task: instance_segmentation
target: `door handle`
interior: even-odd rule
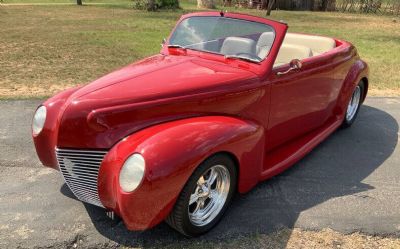
[[[292,71],[296,70],[300,70],[302,67],[302,62],[298,59],[294,59],[292,60],[291,60],[289,64],[290,66],[288,70],[281,72],[277,72],[278,77],[279,76],[287,74],[291,72]]]

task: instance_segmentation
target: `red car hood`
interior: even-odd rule
[[[202,89],[208,91],[213,90],[209,88],[219,88],[224,87],[224,83],[228,83],[239,80],[256,77],[255,73],[227,65],[224,63],[220,63],[203,59],[197,57],[156,55],[142,61],[127,66],[121,69],[104,76],[85,86],[71,96],[74,101],[87,101],[102,100],[103,102],[97,104],[109,106],[116,104],[133,103],[169,97],[174,97],[196,93],[200,93]]]
[[[249,82],[259,81],[256,75],[252,72],[219,62],[188,56],[157,55],[113,72],[79,89],[73,93],[65,104],[58,135],[58,147],[81,148],[108,148],[124,137],[139,129],[158,123],[190,116],[205,115],[204,97],[199,97],[203,93],[209,97],[211,92],[221,94],[229,90],[242,88]],[[207,103],[207,108],[219,113],[224,113],[224,110],[218,110],[218,99],[214,99],[212,103]]]

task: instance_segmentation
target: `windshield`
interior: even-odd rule
[[[178,47],[209,52],[221,54],[227,57],[231,57],[245,59],[256,62],[260,62],[268,56],[275,37],[275,33],[273,28],[266,24],[238,19],[212,16],[202,17],[197,16],[184,19],[176,28],[169,41],[169,47]]]

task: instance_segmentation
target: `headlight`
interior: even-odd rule
[[[123,165],[119,175],[119,180],[120,186],[124,192],[131,192],[137,188],[141,182],[143,178],[145,169],[145,161],[143,157],[139,154],[135,153],[129,157],[128,158]]]
[[[32,127],[33,134],[36,135],[40,133],[42,131],[46,118],[47,111],[45,106],[40,106],[35,113],[33,118]]]

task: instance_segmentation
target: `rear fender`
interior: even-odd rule
[[[231,117],[219,116],[208,116],[179,120],[157,125],[143,130],[126,137],[112,148],[106,156],[101,166],[98,180],[99,196],[104,206],[117,212],[123,219],[128,228],[135,230],[139,230],[151,227],[159,223],[168,215],[183,187],[197,166],[210,155],[221,152],[230,153],[238,163],[239,172],[238,177],[238,192],[246,192],[257,183],[262,170],[264,135],[263,129],[255,123]],[[126,193],[120,189],[118,179],[120,170],[125,160],[134,153],[141,153],[145,159],[146,163],[145,176],[140,186],[134,192]]]
[[[353,92],[358,83],[364,78],[368,78],[369,69],[366,63],[362,59],[357,59],[350,69],[346,77],[342,86],[341,92],[338,98],[337,103],[336,109],[335,113],[339,115],[344,118],[348,103]],[[366,91],[368,89],[365,89],[363,100],[365,99]]]

